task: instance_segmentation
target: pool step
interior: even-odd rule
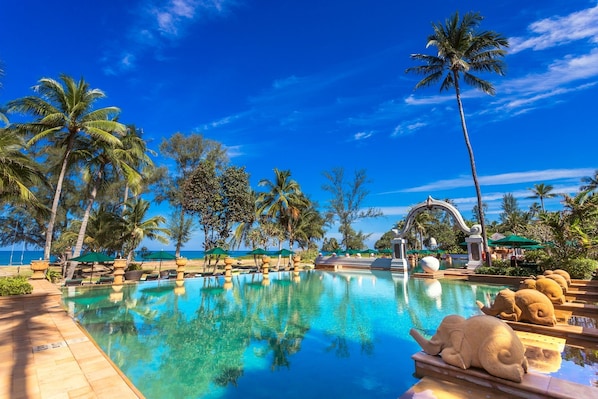
[[[533,372],[525,374],[521,383],[511,381],[492,376],[483,370],[475,368],[464,370],[447,364],[438,356],[427,355],[423,352],[418,352],[412,356],[415,362],[416,376],[423,379],[428,378],[421,386],[416,385],[399,398],[401,399],[416,398],[485,398],[496,399],[500,398],[551,399],[595,399],[598,395],[598,389]],[[463,396],[459,392],[464,392]]]

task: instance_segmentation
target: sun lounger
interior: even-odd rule
[[[110,284],[114,283],[114,277],[112,276],[101,276],[96,283],[97,284]]]
[[[65,280],[65,286],[78,286],[82,285],[82,279],[69,279]]]

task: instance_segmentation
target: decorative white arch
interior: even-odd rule
[[[404,237],[406,233],[410,228],[415,217],[421,212],[433,210],[443,210],[449,212],[453,217],[459,228],[465,233],[469,235],[466,239],[468,250],[468,260],[467,267],[473,269],[482,265],[483,261],[481,256],[482,252],[482,248],[481,225],[478,224],[468,227],[458,209],[446,201],[435,200],[429,195],[427,200],[415,205],[406,216],[406,221],[402,230],[394,229],[392,230],[395,236],[391,241],[393,245],[393,258],[402,259],[407,266],[406,255],[406,241]]]

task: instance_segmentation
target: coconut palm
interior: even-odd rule
[[[479,13],[466,13],[460,21],[458,11],[446,21],[444,26],[440,23],[433,23],[433,33],[428,38],[427,47],[432,46],[437,48],[437,55],[412,54],[411,58],[425,64],[409,68],[405,72],[413,72],[425,75],[423,79],[417,83],[416,88],[429,86],[441,80],[440,91],[448,90],[454,86],[462,129],[470,160],[473,180],[476,192],[478,209],[483,209],[481,189],[478,180],[474,155],[467,128],[461,96],[460,82],[461,78],[468,84],[482,91],[487,94],[494,95],[495,90],[492,84],[475,76],[470,72],[494,72],[500,75],[504,75],[504,64],[502,60],[506,53],[505,48],[509,46],[507,39],[492,31],[477,32],[476,30],[483,18]],[[480,212],[480,222],[482,231],[484,250],[488,254],[487,238],[484,215]],[[490,257],[486,256],[487,262],[491,262]]]
[[[25,145],[21,136],[15,130],[8,129],[0,129],[0,204],[5,203],[18,203],[39,204],[36,198],[29,188],[34,187],[45,180],[37,164],[21,151]]]
[[[535,184],[533,188],[528,188],[532,193],[532,195],[526,198],[535,199],[539,199],[541,207],[542,212],[545,212],[544,199],[554,198],[557,195],[551,191],[553,191],[553,185],[546,185],[543,183],[540,184]]]
[[[117,135],[125,133],[125,126],[113,119],[120,111],[117,107],[111,107],[92,109],[97,101],[106,97],[104,92],[98,89],[91,89],[88,83],[82,79],[77,83],[70,77],[64,74],[60,76],[62,82],[49,78],[42,78],[34,89],[40,96],[29,96],[9,102],[7,106],[8,111],[26,114],[32,116],[34,120],[30,122],[13,124],[15,129],[33,135],[27,144],[31,145],[46,141],[53,147],[62,149],[60,169],[52,203],[51,212],[46,231],[46,239],[44,249],[44,259],[49,259],[55,224],[64,180],[67,175],[68,169],[72,166],[71,159],[79,138],[87,136],[97,141],[116,146],[122,146]]]
[[[263,214],[276,219],[286,232],[288,237],[291,241],[290,245],[292,248],[293,232],[293,225],[299,219],[302,210],[307,204],[307,198],[302,194],[300,186],[295,180],[290,179],[291,172],[288,170],[281,171],[276,168],[274,168],[275,180],[262,179],[258,184],[260,186],[265,186],[267,191],[260,194],[258,202],[258,213]]]
[[[593,176],[587,176],[582,178],[581,180],[584,184],[581,188],[582,191],[590,191],[588,192],[596,191],[598,188],[598,170],[596,170]]]
[[[168,240],[165,235],[168,230],[159,226],[165,222],[165,218],[161,216],[157,216],[146,218],[149,209],[150,203],[142,199],[138,198],[129,202],[122,216],[121,225],[123,252],[127,260],[127,265],[132,261],[135,250],[144,238],[155,239],[162,243],[167,244]]]
[[[85,208],[73,254],[73,257],[78,257],[81,253],[86,232],[88,220],[99,192],[111,182],[117,175],[122,175],[127,183],[127,185],[136,186],[140,184],[141,176],[131,165],[135,162],[134,158],[134,153],[128,149],[118,148],[104,142],[90,143],[89,147],[93,151],[80,151],[85,153],[87,158],[84,165],[84,175],[83,179],[87,184],[87,198]]]

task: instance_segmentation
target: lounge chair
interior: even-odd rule
[[[113,284],[114,282],[114,277],[112,276],[101,276],[96,283],[97,284]]]
[[[78,286],[82,285],[83,280],[81,279],[68,279],[66,280],[65,281],[64,286]]]

